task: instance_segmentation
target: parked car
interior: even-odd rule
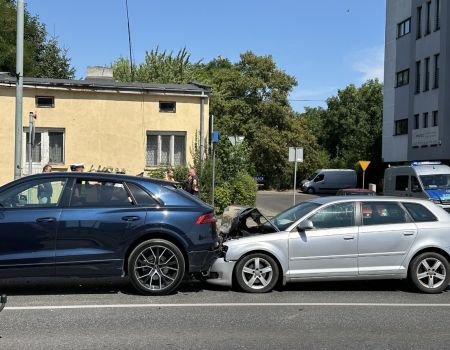
[[[339,189],[348,188],[352,188],[356,187],[357,183],[357,176],[355,170],[349,169],[319,169],[311,176],[307,179],[301,182],[301,190],[306,193],[312,194],[317,193],[336,193]]]
[[[448,287],[450,275],[450,214],[430,201],[410,198],[378,197],[323,197],[301,203],[268,220],[258,211],[244,209],[237,214],[235,222],[227,227],[222,255],[212,265],[208,282],[218,285],[231,286],[235,284],[245,291],[259,293],[270,291],[279,283],[302,281],[339,280],[408,279],[423,293],[439,293]]]
[[[173,183],[140,177],[110,174],[82,173],[46,173],[23,178],[0,187],[0,279],[13,277],[62,276],[92,277],[97,276],[129,276],[131,283],[141,294],[158,295],[170,293],[178,287],[185,273],[199,273],[207,271],[216,256],[218,244],[216,229],[216,220],[211,207],[184,191],[174,187]]]
[[[450,212],[450,167],[439,162],[423,161],[425,162],[414,162],[407,166],[395,166],[387,168],[384,175],[384,186],[383,193],[387,195],[404,196],[409,197],[424,198],[428,199],[441,206],[446,210]]]
[[[356,196],[360,195],[369,196],[375,196],[376,194],[377,193],[369,189],[357,188],[350,188],[348,189],[341,189],[335,194],[338,196]]]

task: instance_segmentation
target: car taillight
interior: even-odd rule
[[[217,220],[214,214],[215,213],[207,213],[209,214],[204,214],[199,217],[196,222],[196,224],[211,224],[216,223]]]

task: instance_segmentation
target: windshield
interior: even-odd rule
[[[303,202],[279,214],[272,219],[273,224],[281,231],[285,230],[292,224],[316,208],[321,205],[316,203],[310,202]]]
[[[317,175],[319,173],[315,173],[309,177],[308,180],[308,181],[312,181]]]
[[[450,174],[438,174],[434,175],[428,175],[420,176],[423,185],[425,190],[442,189],[450,189]]]

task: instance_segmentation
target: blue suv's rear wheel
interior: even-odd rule
[[[128,270],[131,282],[140,293],[150,295],[162,295],[171,293],[178,287],[181,282],[185,272],[185,261],[183,255],[180,250],[175,244],[163,239],[151,239],[140,244],[134,249],[130,256],[128,264]]]

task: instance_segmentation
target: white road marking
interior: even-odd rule
[[[161,304],[99,304],[77,305],[60,305],[38,306],[16,306],[6,307],[3,309],[12,311],[17,310],[48,310],[81,309],[94,309],[117,308],[202,308],[225,307],[259,307],[263,306],[272,307],[305,307],[312,306],[335,307],[446,307],[450,307],[450,303],[445,303],[441,304],[437,303],[358,303],[189,303],[179,304],[171,303],[165,304],[159,303]]]

